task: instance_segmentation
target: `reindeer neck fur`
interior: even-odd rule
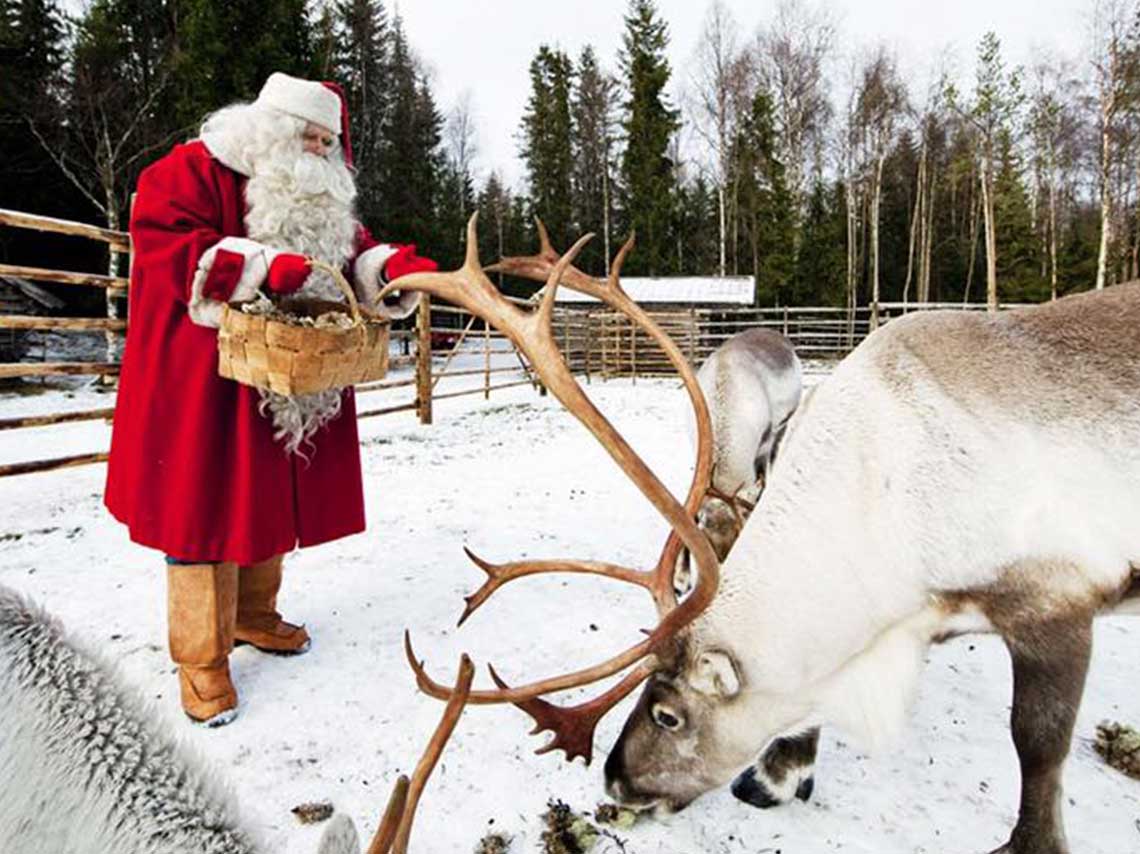
[[[902,718],[902,709],[883,709],[882,684],[914,685],[927,643],[943,635],[993,627],[995,596],[1016,590],[1027,615],[1042,607],[1100,608],[1115,603],[1135,582],[1131,569],[1140,553],[1140,337],[1140,285],[1132,284],[994,316],[935,311],[894,321],[852,353],[801,409],[761,500],[724,565],[718,598],[691,631],[696,645],[730,650],[740,664],[745,689],[772,699],[811,696],[821,717],[862,729],[871,741]],[[869,721],[844,721],[844,708],[864,694],[880,707]]]

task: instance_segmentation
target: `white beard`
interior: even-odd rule
[[[357,225],[352,204],[355,192],[352,176],[338,153],[327,159],[306,153],[296,154],[297,138],[291,138],[287,148],[277,144],[253,162],[253,170],[246,187],[247,212],[244,218],[248,237],[269,246],[314,257],[340,269],[354,256]],[[275,440],[283,441],[287,453],[298,453],[318,430],[341,414],[342,390],[336,389],[289,397],[263,390],[259,412],[273,421]],[[343,302],[344,296],[329,274],[314,270],[295,296]]]

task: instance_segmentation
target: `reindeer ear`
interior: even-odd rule
[[[729,653],[719,650],[707,650],[699,653],[688,681],[695,690],[705,695],[727,699],[736,695],[740,690],[740,680],[735,661]]]

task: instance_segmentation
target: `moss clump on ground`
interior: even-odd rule
[[[1129,726],[1114,722],[1105,721],[1098,725],[1094,747],[1097,752],[1110,766],[1135,779],[1140,779],[1140,732]]]
[[[583,817],[577,814],[566,804],[558,800],[548,801],[548,808],[542,817],[546,829],[541,836],[544,854],[586,854],[594,848],[599,836],[598,829]]]
[[[475,850],[475,854],[506,854],[509,850],[511,842],[511,837],[502,833],[492,833],[483,838]]]
[[[636,822],[639,813],[633,810],[606,803],[600,803],[595,807],[594,816],[598,823],[612,826],[624,830],[630,829]]]

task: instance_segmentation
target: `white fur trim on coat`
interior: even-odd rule
[[[232,236],[224,238],[205,252],[200,259],[192,282],[189,309],[190,320],[199,325],[218,329],[221,322],[223,302],[204,296],[204,287],[219,249],[242,255],[244,261],[242,272],[228,301],[237,302],[252,299],[266,279],[270,264],[281,252],[250,239]]]
[[[386,305],[378,300],[379,293],[388,282],[383,272],[386,262],[397,253],[396,247],[386,244],[380,244],[360,254],[354,264],[354,277],[357,295],[363,307],[375,313],[393,320],[406,317],[415,311],[419,304],[422,295],[418,292],[402,292],[396,304]]]

